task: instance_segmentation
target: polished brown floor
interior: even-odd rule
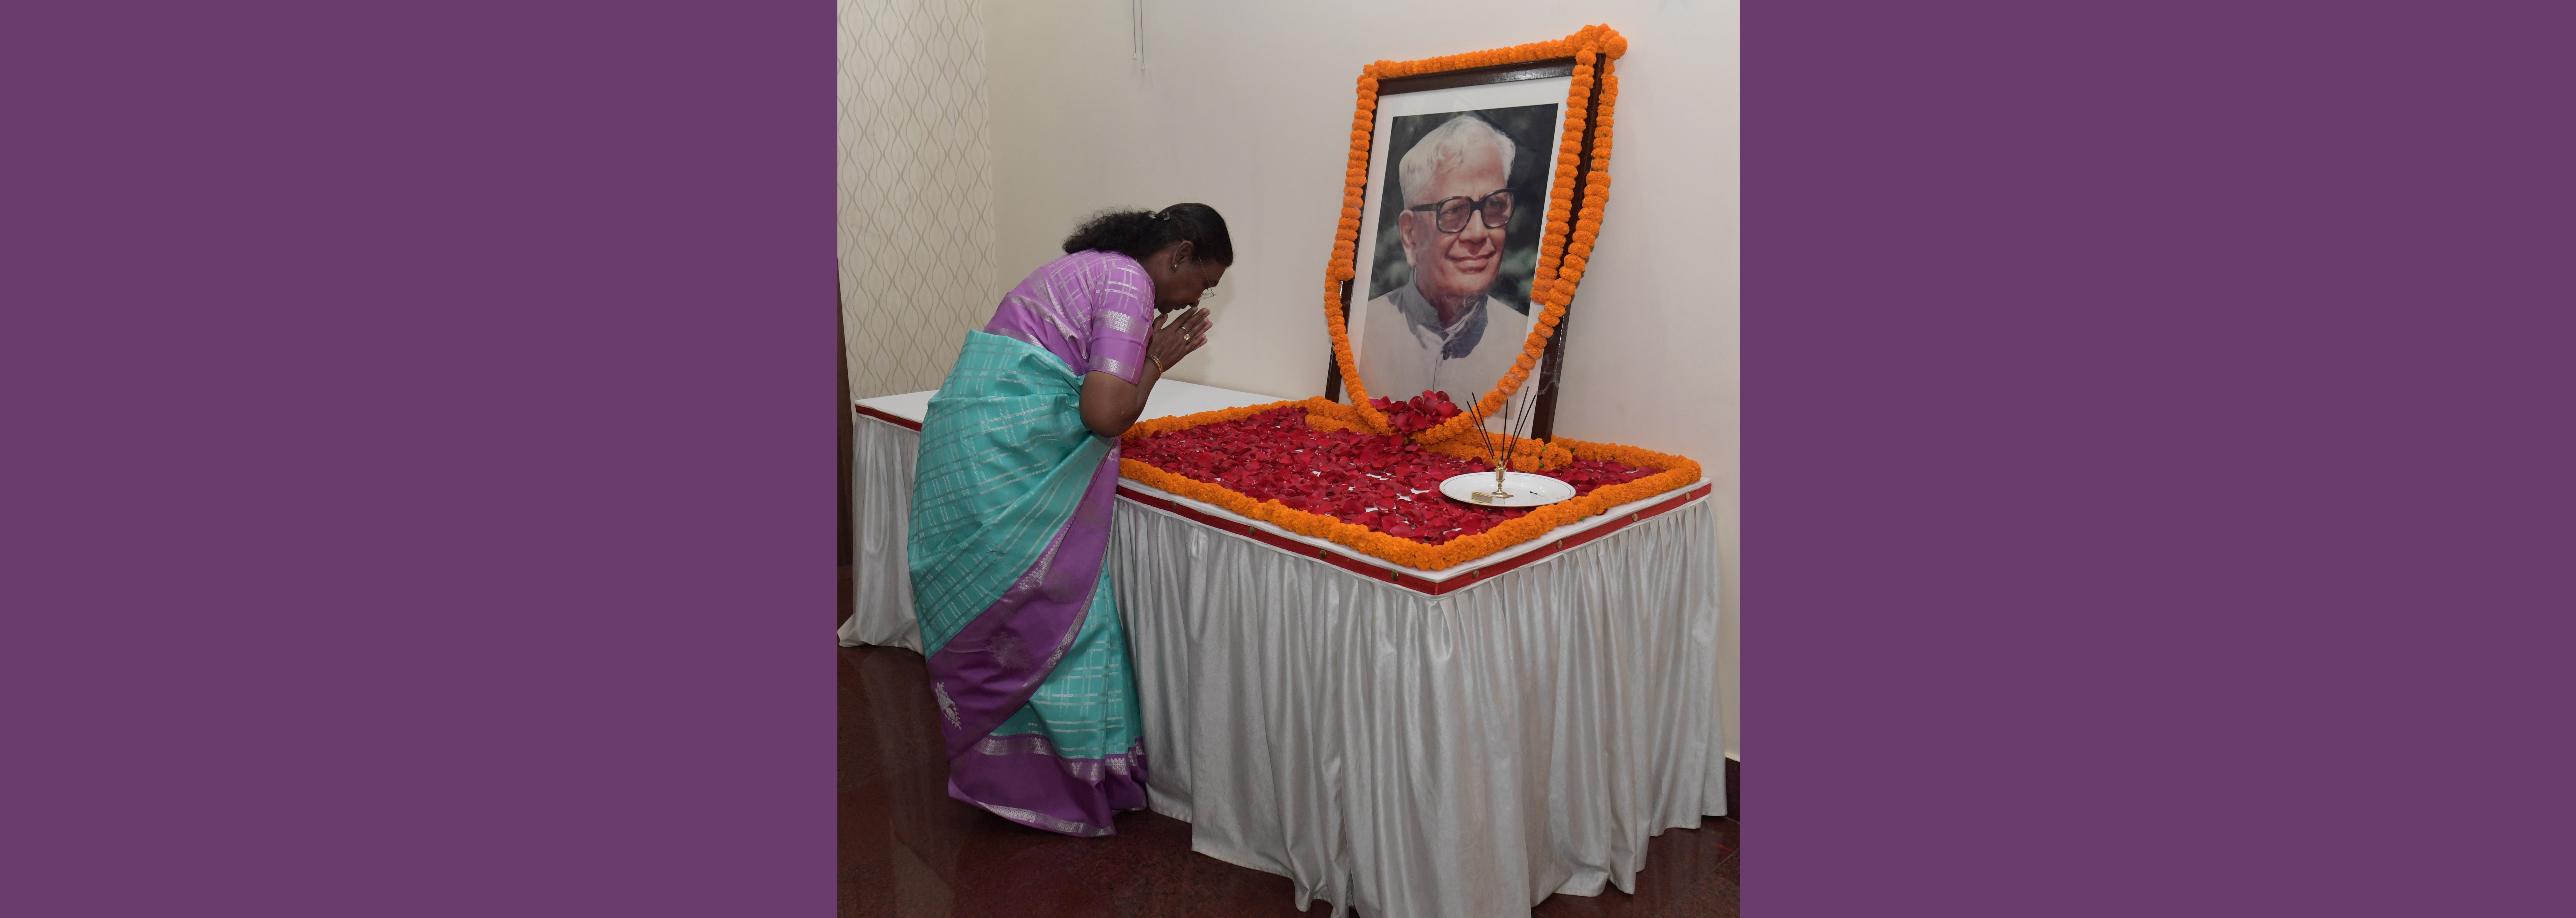
[[[898,648],[860,647],[839,650],[840,772],[840,916],[931,916],[1041,918],[1049,916],[1215,916],[1250,918],[1322,915],[1329,908],[1321,901],[1298,913],[1287,878],[1226,863],[1189,850],[1189,824],[1148,812],[1123,814],[1115,836],[1082,840],[1025,828],[947,798],[936,711],[920,655]],[[1671,829],[1653,840],[1634,896],[1611,889],[1596,897],[1551,896],[1532,911],[1535,916],[1731,916],[1737,915],[1737,820],[1711,820],[1697,830]]]

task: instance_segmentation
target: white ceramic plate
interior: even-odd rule
[[[1460,502],[1484,506],[1509,507],[1534,507],[1556,503],[1577,496],[1574,487],[1566,482],[1538,474],[1518,472],[1507,472],[1503,488],[1508,498],[1496,499],[1489,496],[1479,499],[1475,495],[1480,492],[1490,494],[1495,485],[1495,477],[1491,471],[1454,476],[1443,481],[1438,488],[1443,495]]]

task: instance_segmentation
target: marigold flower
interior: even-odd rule
[[[1576,79],[1570,81],[1563,138],[1551,188],[1531,295],[1532,302],[1544,306],[1524,344],[1521,364],[1534,366],[1572,296],[1597,235],[1600,209],[1606,198],[1606,173],[1601,170],[1611,150],[1606,136],[1613,119],[1617,82],[1610,63],[1626,46],[1616,31],[1596,23],[1562,39],[1406,62],[1378,61],[1363,67],[1357,81],[1353,137],[1346,174],[1344,213],[1327,273],[1326,293],[1327,325],[1347,388],[1363,404],[1315,408],[1308,421],[1317,425],[1350,424],[1350,429],[1390,434],[1388,416],[1365,403],[1365,387],[1358,377],[1342,309],[1339,283],[1354,278],[1358,215],[1364,211],[1372,114],[1380,79],[1547,58],[1577,57]],[[1470,420],[1462,415],[1415,434],[1416,443],[1441,443],[1465,434]],[[1525,372],[1503,378],[1481,403],[1484,414],[1496,411],[1527,376]],[[1582,145],[1582,131],[1587,121],[1597,124],[1588,164]],[[1579,207],[1572,189],[1579,172],[1589,179]],[[1538,513],[1512,522],[1543,523]],[[1282,507],[1276,512],[1293,515],[1302,511]],[[1600,91],[1596,102],[1592,92],[1597,79]]]

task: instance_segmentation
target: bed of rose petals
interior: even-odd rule
[[[1127,441],[1122,455],[1175,474],[1227,488],[1257,501],[1276,501],[1287,507],[1327,516],[1430,546],[1482,532],[1530,512],[1526,509],[1484,507],[1452,500],[1438,493],[1438,483],[1454,475],[1492,471],[1491,464],[1428,452],[1398,436],[1376,436],[1350,431],[1318,431],[1309,425],[1303,408],[1287,407],[1248,417],[1158,433]],[[1609,460],[1578,460],[1550,475],[1574,485],[1578,497],[1600,487],[1634,481],[1657,472]],[[1425,404],[1423,412],[1438,418],[1437,409]]]

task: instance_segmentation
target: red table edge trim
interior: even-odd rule
[[[1443,595],[1552,556],[1688,504],[1713,492],[1713,482],[1689,489],[1644,508],[1626,512],[1628,519],[1615,521],[1555,540],[1555,544],[1489,565],[1477,567],[1439,582],[1404,575],[1403,569],[1357,560],[1345,554],[1294,540],[1241,521],[1215,516],[1171,500],[1134,491],[1122,480],[1118,497],[1167,511],[1224,532],[1240,535],[1300,555],[1314,551],[1319,561],[1426,595]]]
[[[1301,556],[1308,551],[1318,552],[1318,560],[1375,579],[1384,579],[1394,585],[1428,595],[1444,595],[1578,546],[1674,509],[1713,492],[1713,484],[1704,484],[1628,514],[1629,519],[1613,521],[1557,540],[1555,544],[1436,582],[1417,577],[1406,578],[1401,569],[1355,559],[1347,555],[1279,535],[1239,521],[1214,516],[1166,499],[1149,496],[1133,490],[1122,480],[1118,496],[1144,505],[1163,509],[1224,532],[1235,533]],[[922,430],[921,423],[854,403],[854,412],[916,431]]]
[[[922,423],[896,416],[889,413],[854,403],[854,410],[858,414],[886,421],[911,430],[918,431],[922,429]]]

